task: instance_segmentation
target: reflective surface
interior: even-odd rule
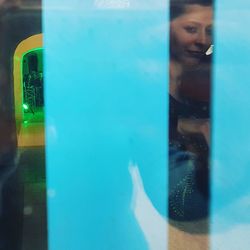
[[[167,202],[167,162],[167,60],[168,51],[167,28],[167,16],[166,7],[155,7],[155,2],[131,4],[131,8],[117,6],[101,7],[92,1],[85,2],[77,1],[45,1],[44,23],[45,51],[46,110],[48,187],[49,249],[90,249],[94,250],[129,249],[167,249],[167,228],[166,224]]]
[[[212,249],[230,249],[247,249],[249,245],[249,234],[250,230],[249,203],[250,194],[249,175],[249,144],[250,140],[249,127],[249,100],[248,96],[249,90],[248,75],[250,51],[248,46],[246,46],[249,40],[249,34],[246,30],[246,24],[249,20],[249,4],[245,1],[239,1],[236,3],[224,1],[216,2],[217,29],[215,36],[216,49],[215,58],[213,118],[214,121],[213,134],[212,156],[213,170],[211,178],[212,182],[211,190],[213,195],[212,197],[211,210],[212,214],[211,223],[211,245]]]
[[[188,24],[187,16],[173,25],[172,20],[178,17],[171,12],[170,29],[169,33],[168,6],[161,1],[93,0],[86,1],[46,0],[43,4],[43,20],[39,1],[1,1],[0,44],[0,168],[0,250],[20,250],[39,249],[43,250],[90,249],[124,250],[207,249],[249,249],[249,178],[248,87],[247,76],[249,65],[248,35],[246,29],[248,18],[248,2],[215,2],[215,38],[210,37],[213,32],[210,23],[213,13],[201,19],[202,23],[199,27]],[[24,61],[37,49],[41,49],[44,35],[45,115],[42,103],[42,76],[31,72],[36,63],[32,58],[29,71]],[[171,70],[179,69],[170,63],[173,58],[186,67],[181,75],[182,83],[177,92],[173,92]],[[26,82],[38,95],[30,103]],[[196,6],[195,14],[209,12]],[[35,109],[24,111],[26,102]],[[46,123],[46,149],[44,135],[44,118]],[[209,46],[214,41],[213,59]],[[22,43],[29,44],[22,50],[17,50]],[[193,9],[188,8],[187,13],[193,16]],[[184,25],[184,30],[177,32]]]
[[[29,70],[23,61],[23,56],[35,48],[41,48],[42,41],[35,38],[40,38],[41,28],[41,10],[39,7],[39,1],[13,1],[0,1],[0,65],[1,70],[0,97],[0,169],[0,208],[0,249],[7,250],[23,250],[36,249],[47,250],[47,244],[46,191],[45,159],[44,144],[44,134],[43,115],[33,112],[28,113],[24,112],[22,102],[25,95],[25,89],[23,89],[23,77]],[[32,67],[36,65],[33,61],[29,66]],[[42,69],[42,62],[38,67]]]

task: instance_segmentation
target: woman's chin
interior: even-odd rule
[[[186,68],[190,69],[195,68],[201,64],[201,60],[200,58],[188,57],[189,58],[184,58],[184,60],[182,62],[183,66]]]

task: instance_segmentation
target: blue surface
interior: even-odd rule
[[[138,165],[145,189],[156,210],[166,217],[167,206],[166,202],[167,192],[167,118],[168,102],[167,97],[168,65],[167,12],[165,8],[150,1],[141,9],[137,3],[134,9],[96,9],[92,6],[94,1],[58,1],[44,0],[44,51],[45,61],[46,137],[48,205],[49,250],[75,250],[79,249],[104,250],[141,250],[148,249],[147,242],[131,208],[132,192],[132,183],[128,168],[131,161]],[[164,238],[168,233],[164,231]]]
[[[216,2],[215,29],[215,50],[213,100],[213,132],[212,137],[213,141],[212,148],[212,195],[211,210],[212,214],[211,235],[211,249],[229,250],[249,249],[250,241],[249,237],[250,229],[250,187],[249,183],[250,171],[250,136],[249,129],[250,97],[249,99],[250,88],[248,76],[250,65],[250,49],[249,45],[250,37],[247,27],[250,21],[250,8],[249,1],[244,0],[232,1],[221,0]]]

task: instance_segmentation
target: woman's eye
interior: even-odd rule
[[[185,26],[184,28],[187,32],[192,34],[196,33],[198,29],[196,28],[198,27],[190,26]]]
[[[212,30],[213,29],[209,28],[207,29],[206,30],[206,34],[210,36],[212,35]]]

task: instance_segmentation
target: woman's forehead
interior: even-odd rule
[[[180,21],[187,22],[194,22],[201,23],[206,25],[210,25],[212,24],[213,16],[213,10],[211,6],[204,6],[196,4],[185,5],[185,10],[183,14],[176,18],[177,19]]]

